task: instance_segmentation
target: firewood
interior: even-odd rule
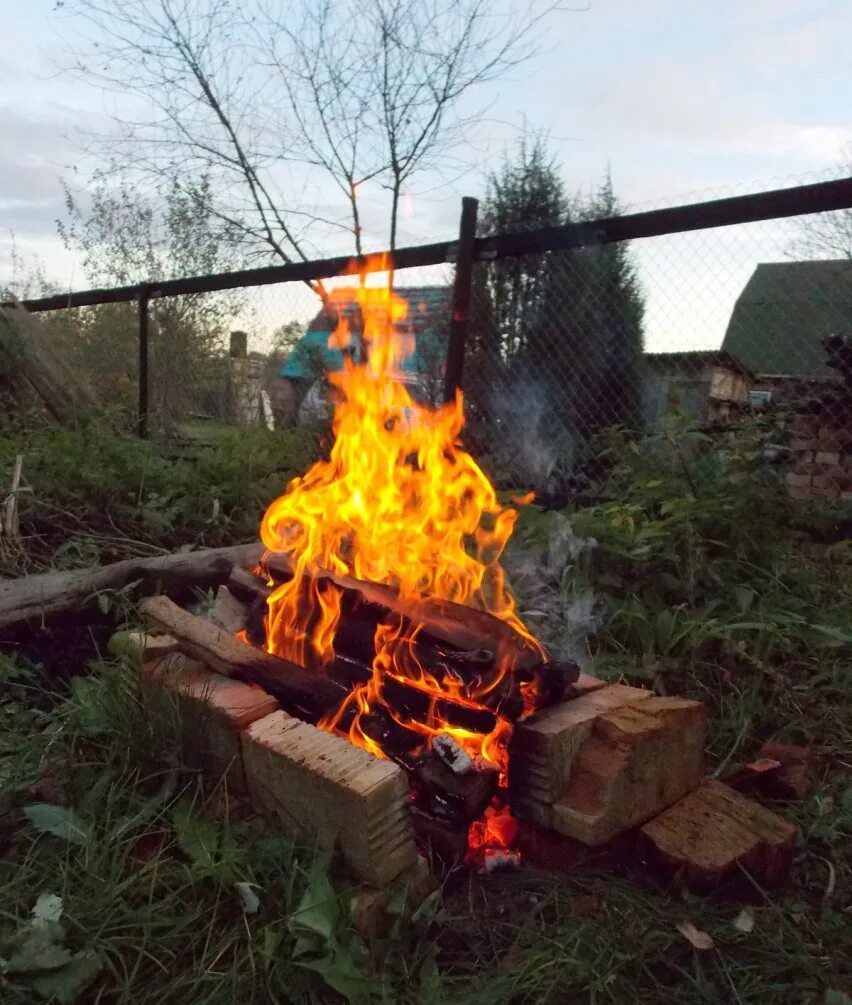
[[[531,668],[541,663],[541,657],[537,649],[506,623],[486,612],[449,601],[425,597],[418,600],[403,598],[390,586],[362,581],[350,576],[323,571],[315,577],[317,581],[332,583],[346,595],[351,605],[368,604],[382,610],[384,619],[391,613],[403,618],[414,625],[423,625],[423,631],[453,651],[492,650],[501,660],[507,660],[514,668]],[[292,578],[292,566],[287,556],[279,553],[269,553],[263,557],[263,567],[276,582],[284,582]]]
[[[483,735],[489,734],[496,728],[497,719],[494,713],[487,708],[466,705],[449,697],[435,698],[432,693],[422,690],[395,677],[386,676],[381,683],[382,698],[404,718],[423,723],[427,722],[433,708],[435,717],[451,727]]]
[[[416,794],[416,805],[437,817],[459,824],[477,819],[484,811],[497,791],[499,776],[498,770],[488,765],[475,765],[462,775],[454,772],[430,749],[419,759],[411,772]]]
[[[225,584],[219,587],[216,596],[213,609],[210,616],[212,622],[231,634],[236,634],[246,629],[249,612],[249,606],[238,599],[231,592]]]
[[[308,722],[315,722],[337,709],[347,695],[346,689],[326,677],[309,673],[295,664],[262,651],[180,608],[165,596],[156,596],[143,601],[140,608],[149,625],[167,633],[177,640],[182,651],[224,675],[257,684],[279,701],[286,710]]]
[[[233,594],[246,602],[250,602],[256,598],[266,599],[272,591],[266,580],[240,565],[235,565],[231,570],[227,581],[227,585]]]
[[[252,544],[177,553],[149,558],[135,558],[92,569],[56,572],[0,581],[0,635],[26,629],[38,629],[49,619],[73,613],[78,615],[88,609],[97,610],[98,595],[108,591],[125,590],[132,583],[136,597],[159,592],[187,592],[196,587],[206,588],[224,582],[234,565],[249,565],[258,560],[263,550],[259,544]]]
[[[381,683],[381,697],[395,712],[399,720],[427,725],[433,715],[451,727],[482,735],[488,735],[496,728],[497,718],[492,710],[465,703],[448,696],[435,697],[434,693],[418,688],[414,682],[408,682],[398,677],[386,676]],[[368,682],[372,676],[372,668],[365,663],[342,656],[336,656],[328,668],[328,676],[333,680],[350,689]]]
[[[415,833],[420,843],[444,865],[449,868],[456,866],[463,861],[466,853],[469,827],[468,823],[452,823],[412,805],[411,814]]]

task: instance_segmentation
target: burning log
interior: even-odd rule
[[[261,545],[252,544],[145,558],[135,558],[92,569],[49,573],[10,580],[0,580],[0,635],[27,627],[40,628],[47,620],[72,613],[76,615],[88,608],[97,610],[98,595],[108,591],[126,590],[131,583],[137,596],[160,592],[189,592],[192,588],[214,586],[225,581],[235,566],[248,565],[258,561],[263,550]]]
[[[434,748],[425,753],[415,764],[411,772],[416,794],[415,806],[453,824],[463,823],[468,824],[482,815],[497,791],[499,776],[497,769],[489,765],[471,763],[467,771],[457,773],[442,760]]]
[[[178,640],[182,651],[220,673],[257,684],[278,700],[284,708],[306,721],[315,722],[337,709],[348,694],[345,688],[329,678],[311,674],[295,664],[258,649],[183,610],[166,597],[157,595],[143,602],[140,609],[150,625],[165,632]]]
[[[489,735],[497,726],[497,716],[489,709],[462,702],[448,696],[436,697],[432,694],[403,679],[393,676],[385,676],[380,687],[380,696],[386,704],[394,709],[400,721],[427,726],[431,720],[438,719],[450,727],[482,735]],[[331,679],[350,689],[366,684],[373,675],[371,666],[345,656],[336,656],[328,668],[328,674]],[[423,744],[422,732],[418,734],[418,744]],[[341,725],[345,732],[347,725],[345,721]]]
[[[554,704],[572,696],[572,686],[581,673],[576,663],[565,661],[542,661],[538,648],[507,624],[489,613],[455,603],[428,598],[412,601],[400,597],[391,587],[361,581],[345,575],[323,572],[312,579],[318,589],[333,587],[341,592],[341,616],[334,639],[335,651],[365,663],[372,663],[377,626],[396,623],[412,640],[410,647],[412,662],[407,674],[415,678],[425,669],[438,680],[452,678],[462,682],[467,693],[505,718],[515,720],[525,711],[520,684],[533,683],[537,707]],[[286,554],[266,554],[262,566],[276,583],[284,583],[292,577],[292,566]],[[258,583],[255,596],[269,597],[269,587],[253,576]],[[491,686],[488,679],[500,674],[507,665],[511,669]],[[250,589],[245,576],[233,587]]]
[[[423,625],[423,633],[450,651],[470,652],[478,650],[495,651],[499,657],[509,660],[512,666],[519,669],[531,669],[542,662],[538,649],[506,623],[486,612],[449,601],[431,598],[412,600],[401,597],[392,587],[363,581],[346,575],[325,571],[314,577],[317,584],[333,584],[343,595],[345,613],[350,614],[359,608],[368,607],[378,622],[387,622],[390,616],[414,626]],[[287,556],[279,553],[269,553],[263,557],[263,567],[277,584],[292,579],[292,566]]]
[[[375,651],[376,628],[396,615],[388,606],[364,600],[364,592],[343,588],[341,618],[334,637],[335,658],[328,670],[330,676],[344,683],[364,684],[369,680]],[[451,677],[473,687],[479,687],[494,670],[495,655],[493,649],[482,647],[471,650],[458,650],[432,640],[432,626],[430,622],[413,642],[410,649],[411,659],[407,674],[416,680],[425,670],[439,680]],[[252,603],[247,632],[249,640],[261,646],[265,638],[263,619],[266,613],[266,601],[272,590],[261,578],[244,570],[234,569],[228,584],[233,593]],[[523,699],[519,687],[520,679],[530,679],[544,665],[540,663],[515,677],[508,675],[482,697],[481,702],[504,717],[514,721],[523,711]],[[476,732],[490,732],[469,724],[470,715],[460,711],[450,724]],[[486,614],[504,636],[507,625]],[[404,618],[404,633],[413,635],[415,626]],[[323,577],[321,581],[332,584],[347,577]],[[423,701],[422,691],[414,696],[415,708]],[[285,556],[275,555],[278,566],[284,568]],[[372,591],[374,583],[363,586]],[[462,612],[469,609],[454,604]],[[474,616],[483,613],[470,609]]]

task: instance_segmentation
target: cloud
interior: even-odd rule
[[[68,137],[69,131],[77,124],[70,114],[26,114],[6,105],[0,107],[0,221],[5,229],[13,229],[23,234],[41,236],[55,232],[55,220],[63,211],[63,192],[60,179],[73,171],[72,159],[76,154]]]

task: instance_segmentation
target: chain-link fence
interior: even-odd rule
[[[849,495],[852,486],[848,346],[841,338],[852,331],[852,243],[842,244],[852,229],[852,179],[749,197],[757,202],[709,202],[653,213],[516,235],[491,235],[475,243],[468,322],[460,318],[456,242],[406,250],[398,255],[393,288],[406,301],[411,353],[404,372],[418,396],[433,403],[442,400],[449,340],[463,338],[467,445],[501,487],[566,497],[593,473],[600,435],[615,424],[637,431],[656,431],[677,414],[708,428],[756,412],[784,409],[797,415],[791,485],[798,493]],[[245,275],[230,289],[228,275],[147,287],[147,344],[140,349],[140,297],[59,310],[43,316],[76,369],[86,375],[103,406],[132,416],[143,408],[148,429],[201,438],[224,424],[286,428],[311,423],[325,410],[324,378],[343,361],[329,339],[340,316],[348,314],[358,355],[358,321],[353,312],[355,276],[341,277],[339,263],[306,263],[301,276],[282,283]],[[386,282],[366,266],[367,282]],[[842,208],[813,212],[827,204]]]
[[[465,392],[478,452],[499,483],[560,495],[575,490],[593,468],[602,432],[615,424],[642,431],[658,431],[678,415],[708,428],[754,413],[791,412],[818,413],[839,431],[823,434],[830,448],[819,452],[814,436],[795,438],[814,442],[810,452],[825,454],[832,468],[845,438],[839,429],[852,423],[852,414],[842,395],[843,366],[828,337],[852,332],[852,244],[846,257],[797,259],[797,241],[811,229],[827,229],[834,214],[825,213],[505,259],[478,266],[465,372]]]

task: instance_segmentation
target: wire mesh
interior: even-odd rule
[[[474,282],[474,306],[465,371],[465,391],[469,415],[469,437],[489,473],[503,488],[534,489],[542,496],[568,497],[581,491],[595,473],[604,431],[616,424],[638,432],[658,431],[677,416],[707,428],[758,413],[793,411],[822,416],[811,425],[832,425],[830,449],[820,451],[815,436],[795,437],[796,447],[811,446],[803,462],[812,476],[829,464],[835,474],[836,494],[848,494],[852,472],[843,469],[850,414],[838,351],[825,344],[830,335],[852,332],[852,245],[844,258],[833,248],[823,257],[799,257],[810,235],[839,229],[843,214],[824,214],[685,233],[637,241],[519,257],[479,265]]]
[[[791,491],[849,497],[852,490],[852,448],[848,333],[852,332],[852,209],[648,238],[628,244],[609,244],[478,262],[474,270],[463,382],[467,445],[500,487],[561,499],[577,495],[595,474],[602,433],[616,424],[640,433],[658,430],[676,415],[704,427],[777,410],[794,413]],[[192,436],[223,425],[295,428],[328,416],[327,372],[342,363],[327,350],[335,319],[305,282],[150,300],[149,309],[149,429]],[[89,381],[103,407],[135,420],[139,389],[138,314],[135,302],[59,311],[42,316],[77,371]],[[420,399],[437,404],[442,392],[450,319],[452,266],[396,270],[393,286],[407,304],[412,355],[404,376]],[[323,280],[339,310],[352,300],[352,277]],[[372,274],[367,283],[386,283],[387,274]]]

